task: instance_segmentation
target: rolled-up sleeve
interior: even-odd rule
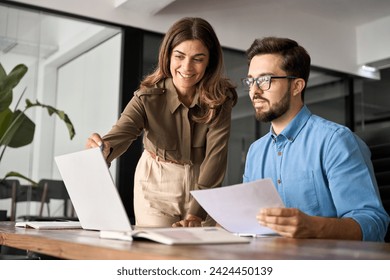
[[[142,102],[138,96],[134,95],[123,111],[120,117],[116,123],[112,128],[103,138],[104,140],[109,142],[112,148],[112,151],[108,157],[106,162],[110,162],[124,153],[129,147],[137,137],[139,137],[142,133],[146,123],[145,110]]]
[[[386,233],[389,222],[389,217],[382,205],[370,157],[370,152],[367,146],[358,138],[348,131],[344,130],[338,130],[334,134],[329,143],[326,155],[326,167],[329,184],[338,217],[344,218],[348,217],[353,219],[360,225],[362,232],[364,241],[382,241]]]

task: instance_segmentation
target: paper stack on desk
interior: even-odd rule
[[[17,222],[15,223],[15,227],[22,227],[26,228],[43,229],[80,229],[82,228],[80,222],[74,221],[27,221],[25,222]]]

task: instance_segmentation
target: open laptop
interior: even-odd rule
[[[249,243],[250,239],[235,235],[221,228],[217,227],[181,228],[154,228],[138,229],[134,230],[131,225],[124,207],[107,165],[99,148],[94,148],[55,157],[55,160],[74,207],[82,228],[88,230],[99,230],[101,238],[112,238],[117,239],[130,240],[134,237],[144,238],[165,244],[209,244],[232,243]]]

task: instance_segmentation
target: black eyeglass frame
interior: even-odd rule
[[[257,87],[262,90],[265,91],[269,90],[271,86],[271,83],[272,79],[296,79],[299,77],[291,76],[277,76],[269,75],[266,75],[255,78],[242,78],[241,81],[243,85],[249,89],[252,87],[255,82],[257,86]],[[266,89],[264,89],[261,87],[263,82],[264,83],[267,82],[268,84],[268,88]]]

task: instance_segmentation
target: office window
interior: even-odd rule
[[[16,171],[36,181],[43,178],[50,179],[60,179],[54,160],[54,156],[63,153],[84,149],[85,142],[90,133],[94,131],[105,133],[109,127],[105,124],[110,120],[116,119],[118,115],[118,105],[120,78],[121,28],[47,13],[41,11],[0,4],[0,61],[8,74],[17,64],[25,64],[29,70],[12,94],[14,98],[11,107],[15,106],[25,89],[24,95],[19,106],[20,110],[24,108],[25,98],[55,107],[66,112],[75,126],[76,134],[75,139],[71,141],[65,124],[56,117],[49,117],[45,109],[35,108],[25,112],[36,125],[34,139],[32,144],[16,149],[7,148],[0,166],[0,179],[9,171]],[[37,208],[29,204],[23,209],[17,209],[18,215],[30,214],[34,215]],[[72,77],[67,79],[65,85],[61,69],[71,68]],[[83,57],[92,57],[77,65],[81,67],[72,68],[74,61],[81,61]],[[94,98],[97,100],[95,107],[85,105]],[[91,123],[93,118],[95,126],[83,126],[88,119]],[[94,117],[92,112],[87,108],[97,110],[100,115]],[[113,102],[104,102],[105,97]],[[20,179],[23,185],[29,182]],[[91,98],[91,91],[95,94]],[[100,95],[103,90],[105,95]]]

